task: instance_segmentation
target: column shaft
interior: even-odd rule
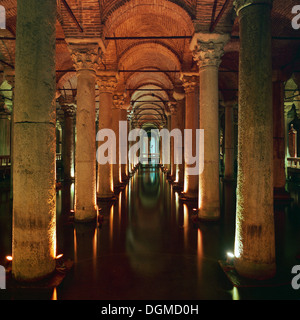
[[[95,84],[96,74],[94,70],[84,69],[79,69],[77,75],[77,107],[76,124],[77,136],[75,164],[76,169],[75,176],[75,219],[79,222],[86,222],[95,220],[97,213],[96,190],[96,146],[95,142],[96,138],[95,117],[96,117],[95,102]]]
[[[274,146],[273,151],[274,173],[274,193],[277,198],[281,198],[282,194],[286,194],[285,189],[286,182],[285,155],[285,130],[284,107],[284,81],[274,81],[273,84],[273,128]]]
[[[29,0],[27,1],[18,1],[18,11],[16,53],[16,80],[14,114],[14,138],[13,194],[13,257],[12,272],[15,279],[22,281],[35,281],[50,275],[55,269],[56,241],[56,200],[55,177],[55,128],[56,124],[55,113],[55,48],[56,26],[56,0],[45,1]]]
[[[186,145],[184,146],[185,150],[185,156],[191,157],[196,155],[196,130],[199,129],[199,113],[198,109],[199,103],[199,94],[198,96],[199,89],[198,85],[199,81],[197,76],[183,76],[183,85],[185,89],[186,96],[185,129],[192,130],[192,140],[191,149]],[[188,168],[195,166],[193,165],[189,165],[186,160],[184,163],[184,182],[183,199],[190,200],[197,199],[198,195],[198,191],[199,175],[192,175],[188,174]],[[186,157],[183,159],[187,160]]]
[[[234,106],[235,102],[233,101],[228,101],[230,102],[226,102],[225,111],[225,174],[224,176],[225,180],[230,181],[234,180],[234,126]]]
[[[116,88],[117,80],[115,76],[111,76],[101,76],[98,78],[99,90],[99,102],[100,100],[99,109],[99,130],[106,129],[113,129],[113,119],[112,115],[113,103],[113,93]],[[108,163],[103,165],[98,164],[97,196],[100,199],[110,199],[114,197],[114,189],[113,168],[113,164]],[[99,142],[99,147],[101,144]]]
[[[238,273],[246,277],[258,279],[271,278],[276,273],[273,198],[273,147],[272,86],[271,31],[271,1],[261,1],[251,0],[246,7],[243,1],[237,1],[238,11],[240,22],[240,66],[239,89],[239,114],[238,173],[235,254],[235,267]],[[260,5],[251,5],[259,2]]]

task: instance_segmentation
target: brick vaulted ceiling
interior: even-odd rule
[[[57,33],[57,80],[58,88],[69,87],[76,88],[76,81],[73,73],[67,72],[74,68],[65,38],[102,38],[106,48],[106,53],[101,67],[109,70],[120,71],[120,78],[124,88],[131,89],[141,87],[171,89],[180,85],[180,74],[173,71],[192,71],[196,69],[189,47],[190,38],[173,39],[162,39],[157,37],[190,36],[199,31],[209,32],[213,22],[217,20],[213,27],[215,32],[231,33],[232,38],[226,47],[220,70],[220,89],[227,92],[237,88],[239,43],[239,25],[233,6],[233,0],[83,0],[57,0],[58,6]],[[300,44],[300,31],[294,30],[291,26],[292,15],[291,8],[299,2],[295,0],[274,0],[272,13],[273,31],[273,69],[281,68],[290,73],[295,70],[300,70],[299,54]],[[0,4],[6,8],[7,30],[0,30],[0,70],[14,67],[17,8],[17,0],[0,0]],[[164,72],[147,72],[142,73],[124,72],[124,70],[136,70],[138,69],[164,70]],[[132,37],[154,37],[151,39],[132,39]],[[218,14],[223,11],[218,20]],[[131,38],[125,40],[120,38]]]

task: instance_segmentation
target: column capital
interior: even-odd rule
[[[117,87],[118,83],[118,76],[116,72],[104,72],[97,74],[97,83],[99,87],[100,91],[100,92],[104,93],[105,92],[110,93],[114,93]]]
[[[181,78],[183,88],[184,88],[186,94],[190,93],[194,93],[195,92],[195,88],[199,85],[199,76],[194,74],[184,73],[182,73],[180,78]]]
[[[176,115],[178,110],[177,107],[177,103],[175,102],[169,102],[168,105],[170,112],[171,116]]]
[[[237,15],[239,15],[240,10],[248,6],[253,5],[268,5],[272,7],[273,1],[274,0],[234,0],[234,5]]]
[[[125,99],[126,97],[124,93],[117,93],[113,95],[113,104],[116,109],[123,109],[125,103]]]
[[[238,100],[232,99],[234,100],[229,100],[224,102],[225,109],[226,108],[232,108],[237,107],[238,103]]]
[[[231,39],[229,34],[205,33],[196,33],[191,41],[190,48],[193,54],[194,59],[198,64],[199,68],[213,66],[218,68],[220,65],[222,57],[224,53],[224,47],[226,43]]]
[[[67,105],[68,104],[61,106],[61,107],[64,112],[65,117],[73,117],[75,115],[76,111],[76,106],[74,105]]]
[[[105,51],[103,45],[100,44],[99,41],[94,40],[92,41],[77,39],[66,39],[70,53],[74,63],[74,66],[77,71],[84,70],[89,70],[96,71],[98,70],[100,61],[103,57]]]

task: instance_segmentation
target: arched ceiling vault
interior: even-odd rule
[[[57,88],[65,95],[77,87],[73,64],[66,40],[66,38],[86,39],[84,38],[102,39],[106,48],[106,53],[101,67],[107,70],[119,71],[121,85],[118,87],[126,90],[128,100],[137,100],[141,97],[149,103],[148,107],[154,110],[157,106],[155,101],[159,98],[164,101],[172,100],[172,90],[181,86],[180,77],[180,71],[195,71],[197,68],[189,48],[191,36],[196,32],[202,31],[208,32],[215,17],[211,14],[216,3],[216,15],[220,12],[226,0],[95,0],[57,0],[58,10],[56,29],[57,45],[56,67],[57,71]],[[295,4],[295,0],[274,0],[272,12],[273,58],[273,68],[291,72],[299,70],[300,64],[299,52],[300,44],[298,31],[291,28],[291,9]],[[236,96],[238,81],[239,31],[239,21],[234,13],[233,0],[229,0],[222,16],[215,28],[215,32],[226,32],[231,34],[232,38],[225,48],[225,52],[220,69],[220,88],[224,99]],[[0,30],[0,72],[9,69],[14,70],[17,9],[17,0],[2,0],[1,4],[6,8],[7,30]],[[166,112],[167,106],[166,102],[157,104]],[[133,109],[146,107],[135,103]],[[153,112],[153,120],[157,124],[155,117]],[[69,11],[64,3],[68,3]]]

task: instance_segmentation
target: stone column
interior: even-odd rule
[[[273,138],[274,146],[273,150],[274,174],[274,196],[276,200],[285,200],[290,199],[289,193],[285,190],[286,180],[285,155],[285,130],[284,107],[284,100],[285,96],[284,89],[284,81],[287,80],[279,71],[273,73]]]
[[[170,172],[169,179],[172,183],[173,182],[176,180],[176,170],[177,166],[175,163],[175,148],[176,148],[174,139],[172,138],[171,137],[170,146],[170,162],[171,160],[170,167]],[[178,128],[177,110],[176,103],[170,103],[169,106],[171,114],[171,131]]]
[[[120,134],[119,127],[119,123],[121,120],[121,111],[125,101],[125,98],[123,94],[114,94],[113,97],[112,119],[112,128],[115,133],[116,137],[116,161],[117,163],[113,165],[113,173],[114,189],[122,187],[121,186],[122,181],[121,172],[121,166],[119,157],[120,155],[119,134]]]
[[[12,253],[13,257],[12,270],[13,277],[19,281],[36,281],[51,275],[55,271],[56,241],[56,199],[55,176],[55,137],[56,115],[55,93],[56,89],[55,72],[56,12],[56,1],[27,0],[29,1],[18,1],[17,6],[18,15],[17,24],[16,55],[15,61],[16,73],[16,89],[15,87],[13,154],[14,163],[13,170],[13,230]]]
[[[204,169],[199,178],[199,218],[206,220],[215,220],[220,218],[220,199],[219,182],[220,150],[219,127],[219,96],[218,73],[224,46],[229,39],[229,35],[199,33],[194,36],[190,46],[193,51],[194,59],[198,62],[200,81],[200,129],[204,129]]]
[[[273,277],[276,271],[275,252],[274,219],[273,192],[273,143],[272,76],[271,33],[271,0],[239,0],[235,3],[240,22],[240,64],[239,87],[239,114],[238,173],[235,254],[235,267],[238,273],[243,276],[256,279],[264,279]]]
[[[178,97],[173,97],[176,99],[177,103],[177,125],[180,130],[182,134],[182,137],[184,137],[185,121],[185,94],[183,94],[183,97],[179,99]],[[173,186],[174,189],[183,190],[184,182],[184,144],[183,144],[181,149],[178,151],[182,153],[182,163],[177,165],[176,179],[175,180]]]
[[[62,106],[64,113],[63,136],[62,150],[63,172],[63,177],[65,182],[70,182],[74,177],[74,126],[75,106],[66,104]]]
[[[289,149],[290,157],[293,158],[297,158],[297,131],[295,129],[293,124],[292,123],[289,132]]]
[[[234,148],[235,144],[234,143],[235,139],[234,134],[234,106],[235,106],[237,102],[235,101],[227,101],[225,104],[225,170],[224,179],[227,181],[233,181],[234,179],[234,161],[235,157],[234,152]]]
[[[184,146],[186,155],[195,156],[196,154],[196,130],[199,129],[199,114],[198,107],[199,103],[198,100],[199,80],[198,76],[188,74],[184,74],[182,77],[183,86],[185,91],[186,96],[185,125],[185,129],[192,130],[192,150],[186,145]],[[189,165],[185,156],[184,158],[184,189],[180,199],[185,200],[196,200],[198,197],[198,191],[199,175],[189,175],[187,169],[190,167],[194,167],[194,165]]]
[[[0,156],[10,156],[11,152],[11,114],[5,111],[1,112],[0,110]],[[0,109],[1,107],[1,101],[0,103]]]
[[[99,130],[106,129],[113,129],[113,120],[112,111],[114,106],[113,103],[113,93],[115,92],[117,85],[117,78],[115,73],[107,73],[102,73],[98,76],[99,96],[100,103],[99,104]],[[113,164],[108,163],[104,165],[98,164],[97,194],[98,199],[105,200],[113,199],[115,197],[114,192],[113,169]],[[100,141],[99,146],[102,145]]]
[[[76,132],[77,136],[75,162],[75,205],[74,209],[75,213],[75,220],[78,222],[84,222],[95,221],[98,210],[96,198],[96,135],[95,120],[96,116],[95,99],[96,71],[98,66],[99,54],[99,43],[91,43],[69,40],[69,43],[75,67],[77,71],[77,103],[76,126]]]
[[[128,181],[128,161],[127,164],[121,164],[121,180],[122,184],[126,184]],[[127,122],[127,109],[123,107],[120,112],[121,112],[121,116],[120,120],[126,122]],[[127,162],[128,160],[128,147],[127,149]],[[126,137],[128,142],[128,131]],[[128,125],[128,129],[129,131],[129,127]]]

